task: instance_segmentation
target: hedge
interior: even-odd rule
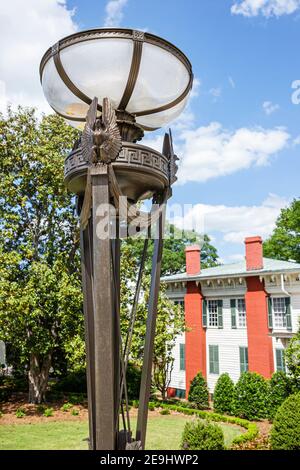
[[[275,416],[275,417],[271,432],[271,448],[274,450],[300,450],[300,393],[288,397],[279,408]]]
[[[190,388],[188,396],[188,401],[196,404],[197,408],[201,409],[205,409],[209,408],[209,393],[206,381],[201,372],[199,372],[193,379],[190,384]]]
[[[224,435],[223,431],[218,425],[207,422],[203,422],[200,420],[194,420],[196,421],[187,422],[185,425],[180,446],[182,450],[225,450]]]
[[[243,372],[241,375],[235,387],[234,398],[234,405],[233,414],[242,418],[252,420],[268,418],[269,414],[269,385],[266,379],[260,375],[254,372]]]
[[[213,404],[214,410],[218,413],[225,413],[232,414],[233,412],[234,393],[235,387],[233,382],[228,373],[223,373],[219,377],[214,390],[213,399]]]
[[[178,412],[190,416],[195,415],[201,418],[209,421],[218,422],[223,422],[231,424],[235,424],[241,426],[248,431],[238,436],[233,440],[232,445],[234,445],[253,440],[257,436],[259,432],[256,423],[251,422],[245,419],[239,418],[238,417],[222,415],[220,414],[202,410],[188,408],[183,406],[179,406],[175,404],[170,404],[166,403],[156,402],[156,407],[167,408],[170,410]]]

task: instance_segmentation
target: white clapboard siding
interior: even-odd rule
[[[185,390],[186,386],[185,371],[180,370],[180,344],[185,344],[185,335],[184,333],[182,334],[177,336],[176,338],[176,342],[173,350],[174,360],[174,365],[173,370],[171,376],[171,381],[169,387],[178,389]]]
[[[294,294],[294,292],[291,296],[291,303],[292,323],[292,329],[295,334],[299,329],[300,313],[300,293]]]
[[[231,317],[230,298],[223,298],[223,328],[207,328],[206,338],[207,354],[207,381],[210,393],[211,391],[212,394],[216,383],[221,374],[227,372],[235,383],[240,378],[240,364],[239,347],[247,347],[248,344],[247,339],[247,332],[246,328],[241,328],[237,327],[236,329],[231,328]],[[219,345],[219,375],[209,373],[209,345]]]

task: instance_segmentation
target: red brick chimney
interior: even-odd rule
[[[196,245],[194,245],[186,247],[185,251],[186,257],[186,272],[188,275],[192,275],[199,274],[201,269],[200,252],[200,246]]]
[[[263,257],[262,238],[259,236],[252,237],[248,237],[245,239],[246,261],[246,267],[247,271],[254,270],[258,270],[263,268]]]

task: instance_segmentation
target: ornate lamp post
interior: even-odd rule
[[[147,131],[158,129],[177,117],[184,108],[192,86],[193,76],[190,62],[182,52],[170,43],[154,35],[128,29],[108,28],[80,32],[64,38],[47,51],[41,60],[40,75],[43,89],[50,106],[70,124],[83,130],[81,138],[65,161],[65,181],[69,190],[77,195],[81,227],[82,270],[87,359],[87,381],[88,385],[90,449],[106,450],[144,448],[145,442],[159,284],[162,250],[163,228],[166,202],[171,195],[171,185],[176,180],[177,158],[173,151],[171,132],[165,135],[162,153],[137,143]],[[123,345],[120,330],[120,229],[124,229],[124,219],[149,232],[154,225],[156,232],[152,262],[152,270],[136,437],[132,437],[128,408],[126,372],[149,237],[145,237],[128,333]],[[135,210],[136,203],[151,196],[153,203],[151,213],[145,213]],[[113,222],[118,230],[112,230]]]

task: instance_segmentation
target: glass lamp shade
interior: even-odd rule
[[[114,108],[134,115],[137,123],[146,130],[152,130],[163,126],[178,116],[185,106],[192,86],[193,76],[190,62],[182,52],[170,43],[154,35],[128,29],[106,28],[77,33],[61,40],[46,52],[41,62],[40,70],[41,82],[45,96],[52,108],[72,125],[78,128],[84,124],[90,102],[96,96],[101,104],[104,97],[109,97]]]

